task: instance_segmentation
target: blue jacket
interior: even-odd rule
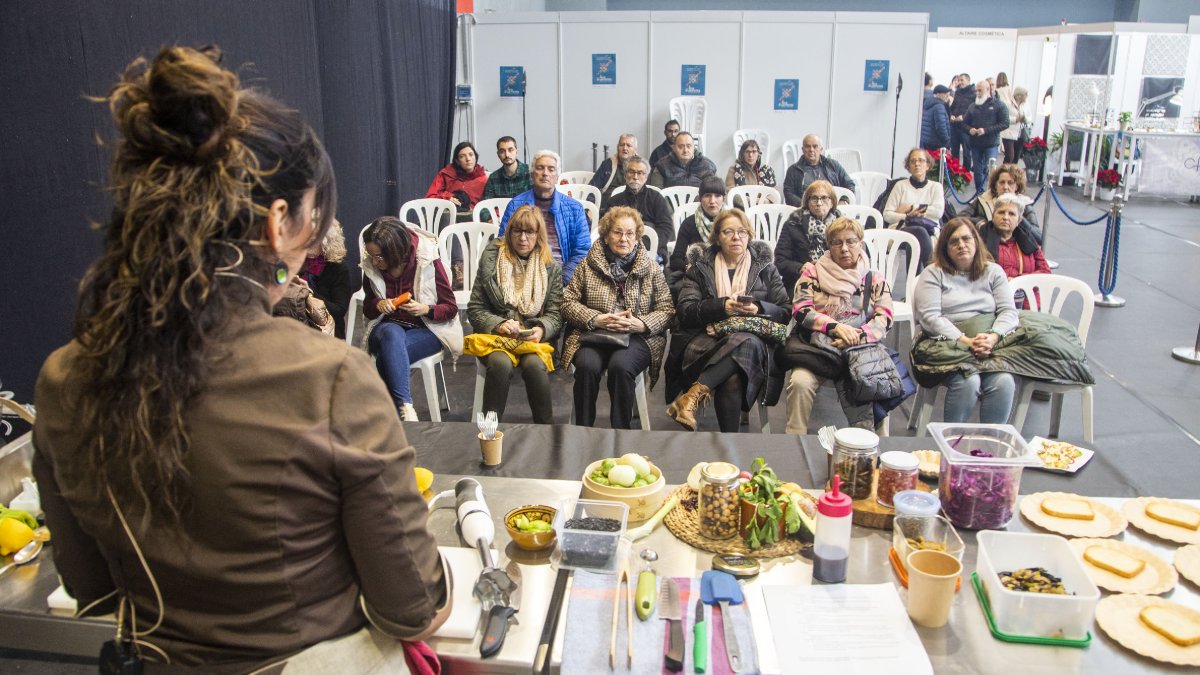
[[[934,150],[944,147],[949,147],[951,141],[950,132],[949,115],[946,105],[934,96],[932,90],[925,90],[924,95],[921,128],[921,147],[927,150]]]
[[[573,198],[555,190],[550,210],[553,215],[557,239],[562,255],[563,281],[564,285],[568,284],[577,265],[584,260],[592,244],[588,219],[583,206]],[[521,206],[532,205],[536,208],[533,190],[529,190],[512,198],[502,217],[499,229],[499,235],[503,235],[510,217]]]

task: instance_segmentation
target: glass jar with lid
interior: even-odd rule
[[[739,470],[737,466],[726,462],[714,462],[706,465],[701,473],[701,484],[697,507],[699,514],[701,536],[713,539],[729,539],[737,534],[739,523],[739,498],[737,493]]]
[[[880,454],[880,466],[876,491],[876,500],[881,506],[892,507],[895,494],[902,491],[916,488],[918,477],[918,459],[911,452],[890,451]]]
[[[858,428],[844,428],[836,431],[834,435],[834,448],[831,474],[840,476],[842,483],[842,491],[853,500],[870,498],[876,462],[879,452],[879,437],[871,431]]]

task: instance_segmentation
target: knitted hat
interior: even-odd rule
[[[936,85],[933,89],[933,94],[942,94],[951,93],[951,89],[944,85]]]

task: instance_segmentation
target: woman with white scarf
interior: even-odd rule
[[[668,264],[667,279],[673,297],[677,297],[687,268],[687,252],[692,244],[709,242],[712,230],[712,222],[725,206],[726,185],[714,175],[703,179],[699,187],[698,201],[699,205],[693,215],[683,220],[676,236],[676,243]]]
[[[773,321],[781,330],[788,320],[788,296],[766,242],[751,241],[752,229],[748,218],[740,209],[721,212],[713,222],[708,245],[693,244],[689,252],[690,261],[676,305],[679,331],[672,342],[672,353],[667,365],[667,400],[686,388],[668,407],[667,413],[685,429],[696,430],[699,407],[713,398],[721,432],[739,432],[741,416],[761,396],[773,364],[774,345],[765,334]],[[757,322],[727,320],[756,316]]]
[[[852,218],[839,218],[827,227],[824,234],[827,251],[816,260],[803,266],[795,291],[793,311],[799,335],[811,345],[840,350],[859,344],[880,342],[892,325],[892,299],[881,272],[872,272],[863,245],[863,228]],[[786,433],[807,434],[813,399],[820,386],[830,380],[801,367],[790,370],[786,386],[788,412]],[[850,401],[843,393],[843,383],[838,379],[839,398],[850,425],[870,429],[876,428],[873,403],[860,404]],[[870,289],[865,277],[871,271]],[[887,426],[881,425],[877,432],[884,433]],[[864,302],[864,293],[870,293],[869,301]]]
[[[545,221],[539,209],[528,205],[518,209],[509,220],[503,236],[481,254],[467,312],[468,319],[475,333],[467,338],[468,352],[479,357],[486,371],[481,410],[496,412],[498,418],[503,419],[512,371],[518,367],[525,383],[534,423],[553,424],[553,409],[548,372],[553,370],[551,343],[557,338],[561,324],[560,310],[563,290],[561,265],[552,260],[547,238]]]

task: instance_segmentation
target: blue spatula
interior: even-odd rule
[[[723,635],[731,669],[736,673],[741,672],[741,662],[740,651],[733,625],[728,609],[730,605],[737,605],[742,603],[744,599],[741,589],[735,577],[725,572],[714,570],[703,572],[701,580],[701,596],[704,603],[712,605],[716,604],[720,606],[722,615]]]

